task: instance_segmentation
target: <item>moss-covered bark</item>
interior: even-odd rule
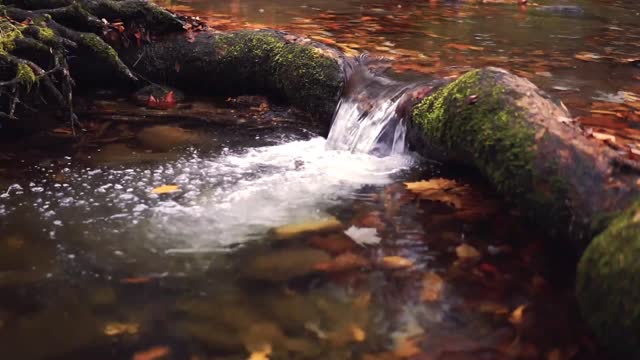
[[[210,94],[229,95],[245,93],[261,93],[275,96],[318,116],[329,118],[334,110],[344,81],[341,54],[334,50],[274,31],[240,31],[227,33],[201,32],[191,39],[181,35],[167,37],[143,47],[121,52],[123,59],[137,72],[150,79],[184,89],[197,90]]]
[[[426,156],[462,162],[478,169],[503,194],[527,212],[534,223],[555,237],[571,237],[579,247],[585,246],[593,236],[603,229],[611,215],[626,208],[637,194],[636,175],[627,173],[615,167],[616,153],[604,146],[585,137],[577,126],[573,125],[566,109],[553,101],[544,93],[528,81],[496,68],[488,68],[467,73],[423,100],[414,109],[410,140]]]
[[[585,252],[578,267],[577,294],[582,313],[601,341],[616,355],[621,359],[640,359],[640,202],[637,202],[615,219],[605,231],[594,239]]]

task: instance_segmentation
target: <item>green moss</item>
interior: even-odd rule
[[[640,200],[610,223],[608,228],[593,240],[583,255],[578,266],[577,295],[582,314],[603,343],[616,355],[622,358],[635,359],[640,358]]]
[[[31,87],[36,81],[36,76],[32,69],[27,65],[25,64],[20,63],[17,67],[16,73],[16,77],[21,80],[19,81],[28,88],[32,88]]]
[[[568,233],[567,227],[569,214],[566,203],[568,184],[557,172],[557,163],[547,161],[544,165],[536,162],[536,127],[525,119],[526,113],[517,103],[518,94],[500,84],[499,77],[504,76],[490,69],[470,71],[422,101],[414,109],[413,118],[429,150],[439,150],[446,158],[463,162],[476,168],[491,182],[496,189],[523,209],[536,225],[545,228],[549,234],[562,236]]]
[[[340,68],[336,61],[322,54],[313,47],[290,43],[276,33],[267,31],[242,31],[233,33],[219,35],[214,41],[215,52],[219,55],[219,66],[223,68],[222,73],[233,71],[237,81],[242,81],[260,86],[279,93],[292,103],[312,112],[319,112],[323,114],[330,114],[335,106],[343,81]]]
[[[425,139],[430,145],[441,148],[457,157],[470,160],[473,165],[484,173],[499,190],[507,194],[518,196],[527,192],[531,189],[535,138],[534,132],[522,118],[519,109],[503,100],[505,89],[498,85],[485,83],[491,79],[485,79],[479,69],[468,73],[424,100],[414,110],[414,120],[422,129]]]
[[[118,58],[119,58],[117,52],[110,46],[104,42],[101,38],[94,34],[86,33],[81,34],[82,44],[95,54],[100,58],[108,62],[117,62]]]
[[[0,19],[0,54],[5,54],[9,52],[15,48],[15,40],[23,37],[21,30],[22,30],[23,26],[17,26],[5,19]]]

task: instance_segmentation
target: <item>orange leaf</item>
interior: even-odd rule
[[[179,186],[175,185],[163,185],[152,189],[152,191],[151,192],[155,194],[163,194],[175,192],[180,191],[180,190]]]
[[[511,313],[509,320],[512,324],[517,325],[522,323],[524,310],[526,309],[527,305],[522,305],[518,307]]]
[[[131,360],[154,360],[159,359],[169,354],[170,350],[167,346],[157,346],[141,352],[136,352]]]
[[[444,282],[442,278],[437,274],[433,272],[429,272],[431,273],[426,274],[422,281],[423,287],[421,294],[421,300],[427,302],[433,302],[439,300],[441,296],[444,286]]]
[[[383,268],[394,270],[397,269],[404,269],[409,268],[413,266],[413,262],[406,258],[399,256],[387,256],[382,258],[381,264]]]
[[[151,281],[151,279],[147,277],[136,277],[132,278],[126,278],[121,280],[120,282],[124,284],[138,284],[147,283]]]

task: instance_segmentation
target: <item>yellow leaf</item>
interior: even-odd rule
[[[467,193],[468,187],[464,185],[460,185],[456,181],[442,178],[432,179],[433,180],[405,183],[405,185],[409,191],[418,195],[419,199],[424,199],[443,202],[451,205],[456,208],[462,208],[463,204],[462,197]]]
[[[528,305],[522,305],[518,307],[511,313],[509,320],[512,324],[517,325],[522,323],[523,317],[523,313],[527,306]]]
[[[156,346],[144,351],[135,353],[132,360],[154,360],[162,358],[169,354],[170,350],[167,346]]]
[[[104,330],[104,334],[108,336],[114,336],[126,334],[131,335],[138,333],[140,325],[136,323],[126,323],[112,322],[114,323],[109,323],[105,326]]]
[[[462,260],[468,260],[477,258],[481,256],[480,252],[473,247],[469,245],[465,244],[462,244],[456,248],[456,253],[458,257]]]
[[[427,302],[433,302],[439,300],[441,297],[442,291],[444,287],[444,282],[442,278],[437,274],[433,272],[428,272],[423,279],[423,289],[421,293],[421,300]]]
[[[292,238],[307,232],[318,232],[323,231],[338,230],[342,228],[341,222],[334,217],[330,217],[324,219],[297,224],[293,224],[281,226],[274,229],[273,232],[276,237],[280,239],[285,239]]]
[[[354,324],[354,325],[351,326],[351,330],[353,337],[354,340],[358,342],[363,342],[366,338],[366,334],[363,329]]]
[[[413,266],[413,262],[406,258],[399,256],[387,256],[383,258],[381,264],[384,268],[389,269],[402,269],[409,268]]]
[[[180,191],[180,190],[179,186],[175,185],[163,185],[152,189],[152,191],[151,192],[155,194],[163,194],[175,192]]]
[[[266,343],[267,344],[264,344],[260,350],[254,351],[249,355],[251,356],[247,359],[249,360],[269,360],[269,356],[267,355],[270,355],[272,351],[272,348],[270,344]]]

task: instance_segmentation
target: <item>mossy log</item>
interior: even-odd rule
[[[458,79],[434,92],[415,107],[410,132],[410,140],[419,151],[428,156],[466,164],[478,169],[503,195],[526,212],[533,223],[555,238],[571,238],[578,249],[584,248],[594,236],[605,228],[612,216],[627,208],[638,194],[638,172],[627,167],[622,156],[598,140],[588,138],[572,120],[569,113],[561,103],[555,102],[529,81],[497,68],[486,68],[469,72]]]
[[[578,266],[577,294],[581,310],[591,327],[602,342],[620,359],[640,359],[640,202],[637,202],[617,217],[605,231],[594,239],[585,252]]]
[[[578,268],[577,296],[583,314],[604,345],[621,358],[640,358],[640,205],[638,194],[638,171],[626,158],[601,142],[587,137],[578,125],[573,123],[567,110],[528,81],[497,68],[487,68],[469,72],[453,82],[435,91],[415,106],[409,134],[411,143],[424,155],[446,161],[459,162],[476,168],[507,198],[526,212],[533,223],[559,241],[571,238],[573,247],[579,252],[597,235],[584,254]]]
[[[180,88],[226,96],[254,93],[266,94],[281,99],[310,113],[326,119],[328,123],[337,104],[344,81],[343,65],[347,61],[341,53],[333,49],[311,41],[276,31],[262,30],[258,31],[216,32],[201,32],[189,37],[179,34],[168,36],[139,48],[131,48],[121,52],[122,59],[137,73],[148,79]]]

